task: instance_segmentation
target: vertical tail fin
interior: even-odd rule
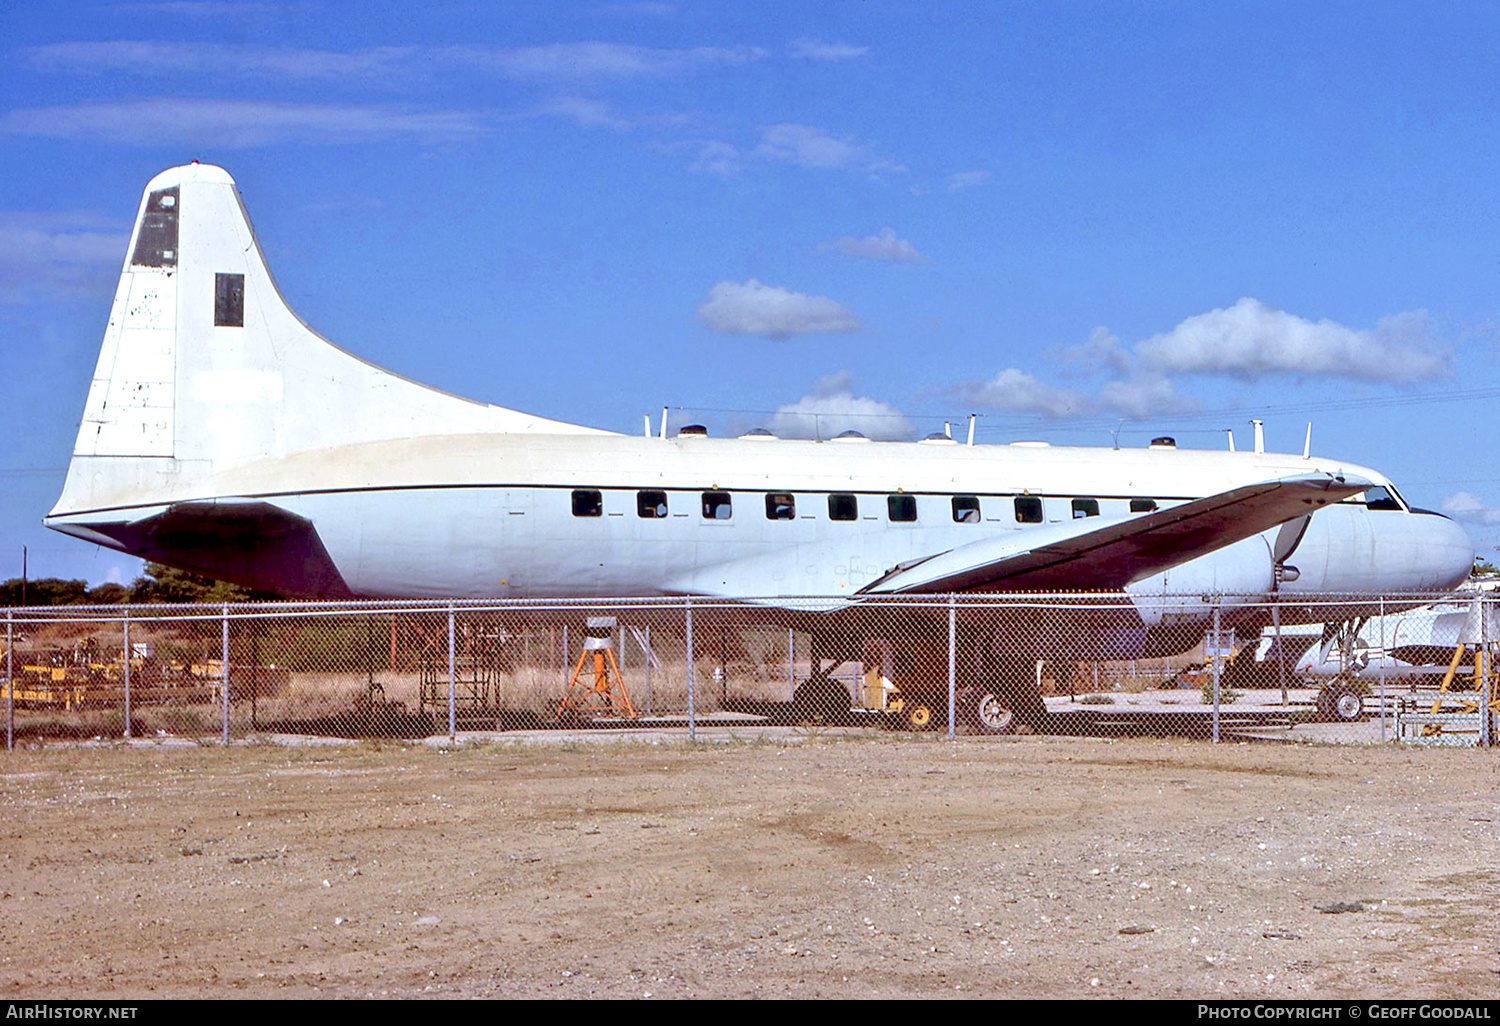
[[[290,309],[274,283],[232,178],[221,167],[193,164],[164,170],[147,184],[111,311],[64,490],[49,519],[101,510],[159,506],[215,494],[213,478],[237,467],[305,452],[403,437],[500,432],[580,433],[592,431],[464,399],[424,386],[359,360],[316,334]]]

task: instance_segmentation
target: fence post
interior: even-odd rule
[[[685,600],[685,629],[687,677],[688,727],[690,741],[696,741],[694,661],[694,649],[691,599]]]
[[[1378,675],[1380,738],[1382,745],[1387,739],[1386,700],[1386,665],[1388,658],[1385,615],[1384,596],[1380,600],[1380,648],[1381,654]]]
[[[13,612],[8,610],[6,617],[6,670],[7,714],[7,750],[13,750],[14,718],[13,638]]]
[[[222,743],[227,747],[230,740],[230,674],[229,651],[229,608],[227,604],[222,607],[221,636],[221,685],[223,702],[222,709]]]
[[[795,692],[794,647],[794,628],[788,628],[787,633],[788,643],[787,666],[788,696],[788,702],[793,700]]]
[[[1212,689],[1213,693],[1212,714],[1212,741],[1216,743],[1220,742],[1220,701],[1221,695],[1220,656],[1220,639],[1221,611],[1219,601],[1216,597],[1214,605],[1212,619]]]
[[[130,677],[131,665],[131,648],[129,626],[129,612],[128,607],[124,613],[122,636],[124,652],[123,677],[124,724],[123,737],[127,740],[132,738],[131,721],[131,681]]]
[[[448,609],[447,626],[448,724],[448,731],[450,742],[456,741],[456,692],[455,669],[455,608],[451,603]]]
[[[1490,650],[1491,640],[1488,636],[1488,599],[1486,593],[1481,593],[1480,600],[1481,607],[1480,626],[1480,649],[1482,653],[1483,671],[1481,690],[1479,743],[1481,747],[1489,748],[1493,742],[1491,725],[1492,711],[1491,707],[1492,691],[1491,682],[1494,669],[1493,654]],[[1481,661],[1477,657],[1476,666]]]
[[[649,624],[644,628],[646,679],[645,683],[646,693],[646,715],[651,717],[653,708],[653,696],[652,692],[654,652],[651,645],[651,629]]]
[[[954,740],[956,736],[956,598],[950,594],[948,605],[948,717],[947,735],[949,740]]]

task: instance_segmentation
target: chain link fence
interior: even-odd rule
[[[1174,735],[1208,739],[1287,736],[1346,741],[1490,745],[1496,732],[1494,600],[1481,593],[1458,596],[1326,596],[1281,606],[1208,596],[1054,595],[958,595],[872,601],[651,599],[578,602],[373,603],[21,608],[5,612],[4,707],[7,746],[57,739],[176,738],[221,742],[280,734],[404,738],[543,729],[667,729],[695,738],[699,729],[752,727],[986,734]]]

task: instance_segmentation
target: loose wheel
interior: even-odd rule
[[[1016,727],[1016,714],[1009,701],[996,691],[981,689],[970,699],[968,720],[978,732],[988,734],[1004,734],[1013,732]]]

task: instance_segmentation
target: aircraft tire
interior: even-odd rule
[[[1325,720],[1336,722],[1356,722],[1364,716],[1363,696],[1355,689],[1343,684],[1334,684],[1326,687],[1319,693],[1317,702],[1319,712]]]
[[[1011,702],[998,691],[980,688],[969,694],[965,703],[966,720],[978,733],[996,735],[1013,733],[1017,725],[1017,716]]]

